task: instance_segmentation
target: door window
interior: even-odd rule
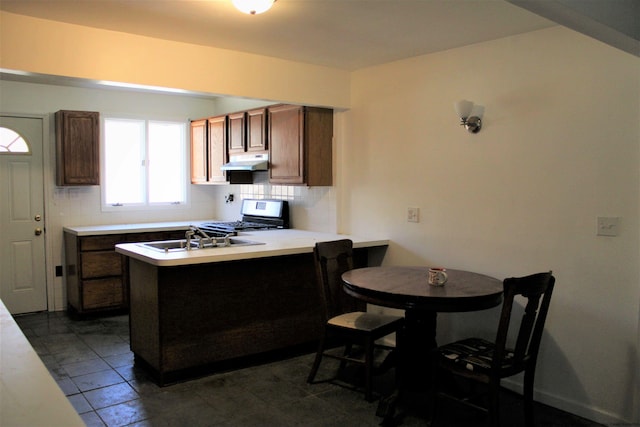
[[[30,151],[29,146],[25,139],[16,132],[11,129],[3,127],[0,127],[0,154],[4,154],[11,153],[11,154],[22,153],[28,154]]]

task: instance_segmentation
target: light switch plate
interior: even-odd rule
[[[419,221],[419,208],[415,207],[408,207],[407,210],[407,221],[409,222],[413,222],[418,223]]]
[[[597,217],[597,236],[617,236],[619,232],[619,223],[620,217]]]

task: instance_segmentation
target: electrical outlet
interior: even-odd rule
[[[419,221],[419,208],[415,207],[408,207],[407,210],[407,221],[409,222],[413,222],[418,223]]]

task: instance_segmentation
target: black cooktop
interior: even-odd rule
[[[234,221],[226,221],[202,223],[198,226],[206,232],[215,232],[228,233],[240,231],[273,229],[280,228],[289,228],[289,219],[288,202],[281,200],[255,199],[244,199],[241,208],[242,220]]]

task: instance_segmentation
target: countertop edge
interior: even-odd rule
[[[0,371],[0,425],[8,427],[19,426],[63,426],[68,427],[85,426],[85,424],[49,372],[3,303],[0,299],[0,340],[2,344]]]
[[[149,264],[160,267],[190,265],[249,259],[272,257],[311,253],[316,242],[343,239],[351,239],[354,243],[354,249],[363,248],[388,246],[390,240],[386,239],[365,238],[349,235],[321,233],[292,229],[281,230],[260,231],[241,233],[241,237],[265,243],[262,245],[222,248],[205,249],[167,253],[145,248],[137,243],[126,243],[116,245],[116,252]]]
[[[170,231],[186,229],[190,224],[198,224],[206,222],[212,222],[212,219],[199,219],[201,220],[180,221],[145,223],[122,224],[102,225],[78,226],[64,226],[62,231],[78,236],[101,235],[134,233],[164,231]]]

